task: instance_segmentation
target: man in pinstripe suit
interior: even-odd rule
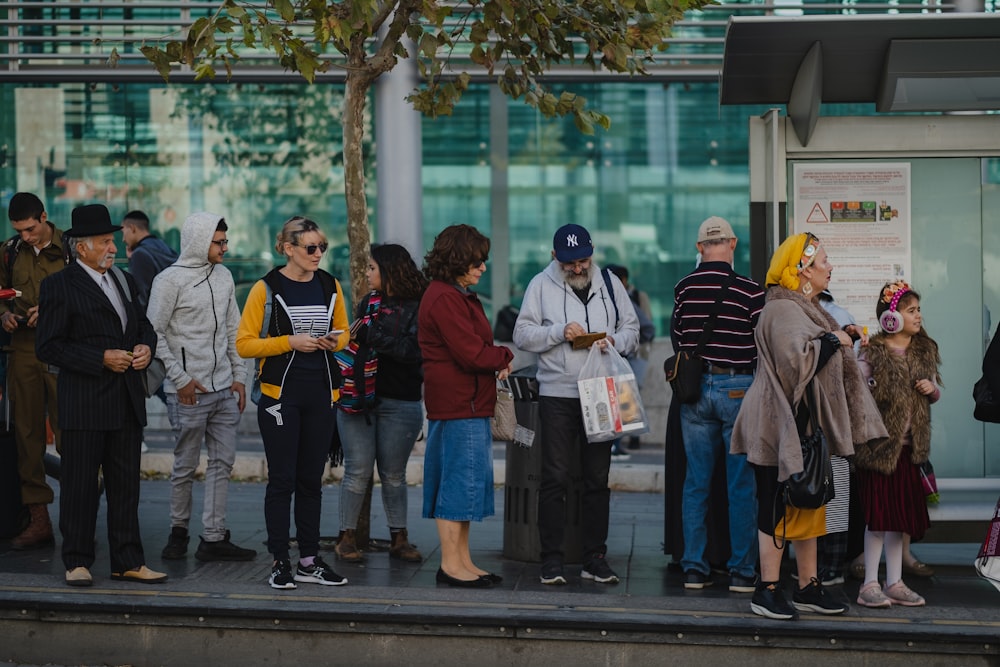
[[[62,554],[69,586],[91,586],[90,570],[95,559],[94,543],[100,492],[96,482],[99,470],[103,469],[108,509],[108,526],[112,579],[145,583],[162,583],[168,577],[145,566],[138,519],[140,445],[146,418],[142,373],[152,358],[157,338],[142,309],[134,280],[125,273],[111,274],[116,252],[113,234],[122,227],[113,225],[108,211],[102,204],[74,208],[68,244],[75,261],[60,272],[41,281],[36,352],[38,359],[58,368],[59,425],[63,432],[59,527],[63,538]]]

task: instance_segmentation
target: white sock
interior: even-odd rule
[[[864,540],[865,584],[878,581],[878,576],[879,566],[881,559],[883,545],[886,533],[881,531],[871,531],[866,528]]]
[[[886,588],[901,580],[902,570],[903,538],[903,533],[886,531],[884,535],[886,562]]]

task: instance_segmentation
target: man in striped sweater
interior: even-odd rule
[[[702,260],[698,267],[676,284],[671,336],[675,350],[696,351],[704,329],[708,333],[700,356],[703,361],[701,392],[697,402],[681,405],[681,418],[687,465],[683,492],[682,519],[685,546],[681,565],[685,573],[685,589],[700,589],[712,584],[711,571],[705,555],[707,540],[706,518],[713,470],[720,459],[725,461],[731,553],[727,565],[730,574],[729,591],[752,594],[756,583],[757,533],[754,473],[745,456],[730,454],[730,435],[743,398],[752,381],[757,358],[753,331],[764,302],[763,290],[755,281],[735,273],[732,267],[737,240],[729,222],[713,215],[699,227],[697,244]],[[713,325],[709,320],[716,309],[718,313]]]

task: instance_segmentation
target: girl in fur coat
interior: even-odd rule
[[[865,581],[860,590],[857,602],[865,607],[884,608],[894,605],[921,606],[925,604],[924,598],[907,587],[902,580],[904,541],[906,534],[919,541],[929,527],[929,518],[918,467],[928,459],[930,446],[930,405],[940,399],[940,358],[937,345],[922,327],[920,296],[902,281],[885,284],[876,305],[876,312],[882,330],[862,352],[859,361],[890,436],[882,446],[857,448],[855,457],[866,523],[865,542]],[[878,571],[884,545],[887,578],[883,587],[879,586]]]

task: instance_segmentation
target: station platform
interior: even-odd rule
[[[0,664],[117,665],[280,665],[334,664],[435,666],[448,665],[652,665],[680,659],[686,664],[737,662],[745,666],[786,664],[847,665],[1000,665],[1000,592],[976,575],[972,565],[979,544],[915,544],[914,552],[937,571],[933,578],[906,582],[928,600],[928,607],[870,610],[854,604],[860,582],[850,580],[829,590],[852,605],[846,615],[829,617],[804,612],[797,621],[772,621],[750,613],[750,595],[728,592],[728,575],[715,574],[715,585],[697,592],[683,589],[683,576],[663,553],[663,494],[619,491],[612,492],[608,561],[623,579],[615,586],[580,580],[578,566],[567,565],[568,586],[550,587],[538,583],[539,564],[503,559],[503,488],[496,489],[497,515],[471,527],[471,543],[477,564],[503,576],[502,584],[486,590],[455,589],[435,583],[439,559],[435,522],[420,518],[422,487],[412,486],[409,495],[409,536],[426,557],[422,564],[392,561],[386,552],[370,552],[362,565],[335,562],[331,538],[338,533],[339,485],[325,487],[323,506],[324,557],[350,584],[336,588],[301,583],[297,590],[276,591],[265,583],[272,563],[264,548],[263,482],[234,482],[230,488],[228,522],[235,543],[258,550],[256,560],[243,563],[201,563],[194,558],[200,524],[202,484],[196,484],[191,546],[186,560],[165,562],[159,557],[169,531],[169,481],[153,478],[142,482],[140,517],[148,566],[171,575],[162,586],[110,581],[103,507],[99,520],[93,588],[68,588],[57,547],[17,553],[0,541]],[[389,538],[376,487],[371,524],[374,538]],[[786,563],[782,578],[791,596],[790,564]]]

